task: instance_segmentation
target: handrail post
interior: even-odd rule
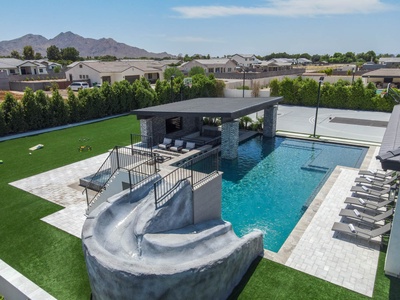
[[[132,186],[132,180],[131,176],[132,176],[131,170],[129,170],[128,174],[129,172],[129,189],[131,192]]]
[[[118,170],[120,168],[119,159],[119,155],[118,146],[115,147],[116,153],[117,167]]]

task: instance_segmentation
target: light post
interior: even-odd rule
[[[320,93],[321,85],[323,82],[324,78],[322,75],[319,79],[318,93],[317,98],[317,104],[315,118],[314,127],[314,131],[313,136],[315,139],[316,135],[316,128],[318,115],[318,111],[320,102]]]
[[[352,71],[352,86],[354,83],[355,69],[356,68],[353,68]]]
[[[244,90],[245,84],[245,78],[246,70],[244,66],[240,66],[242,67],[237,67],[235,68],[243,72],[243,81],[242,89],[243,91],[242,96],[244,99],[245,93],[245,88]]]

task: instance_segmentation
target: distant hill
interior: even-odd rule
[[[54,45],[61,49],[69,47],[73,47],[78,50],[81,57],[89,57],[110,55],[119,58],[127,57],[131,58],[148,57],[157,58],[170,57],[174,56],[165,52],[159,53],[154,53],[122,43],[117,42],[110,38],[103,38],[99,39],[85,38],[71,32],[64,32],[51,39],[48,39],[40,35],[29,34],[13,40],[0,42],[0,56],[9,56],[12,50],[17,50],[22,55],[24,46],[30,45],[36,53],[41,53],[43,57],[45,57],[47,48]]]

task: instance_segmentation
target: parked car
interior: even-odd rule
[[[86,82],[73,82],[73,84],[72,82],[70,86],[69,84],[69,89],[70,87],[72,91],[77,91],[81,89],[85,89],[89,88],[89,84]]]

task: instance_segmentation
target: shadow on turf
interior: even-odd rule
[[[240,282],[239,283],[234,289],[231,294],[228,298],[227,300],[233,300],[237,299],[245,287],[262,259],[261,255],[254,260],[250,266]]]

